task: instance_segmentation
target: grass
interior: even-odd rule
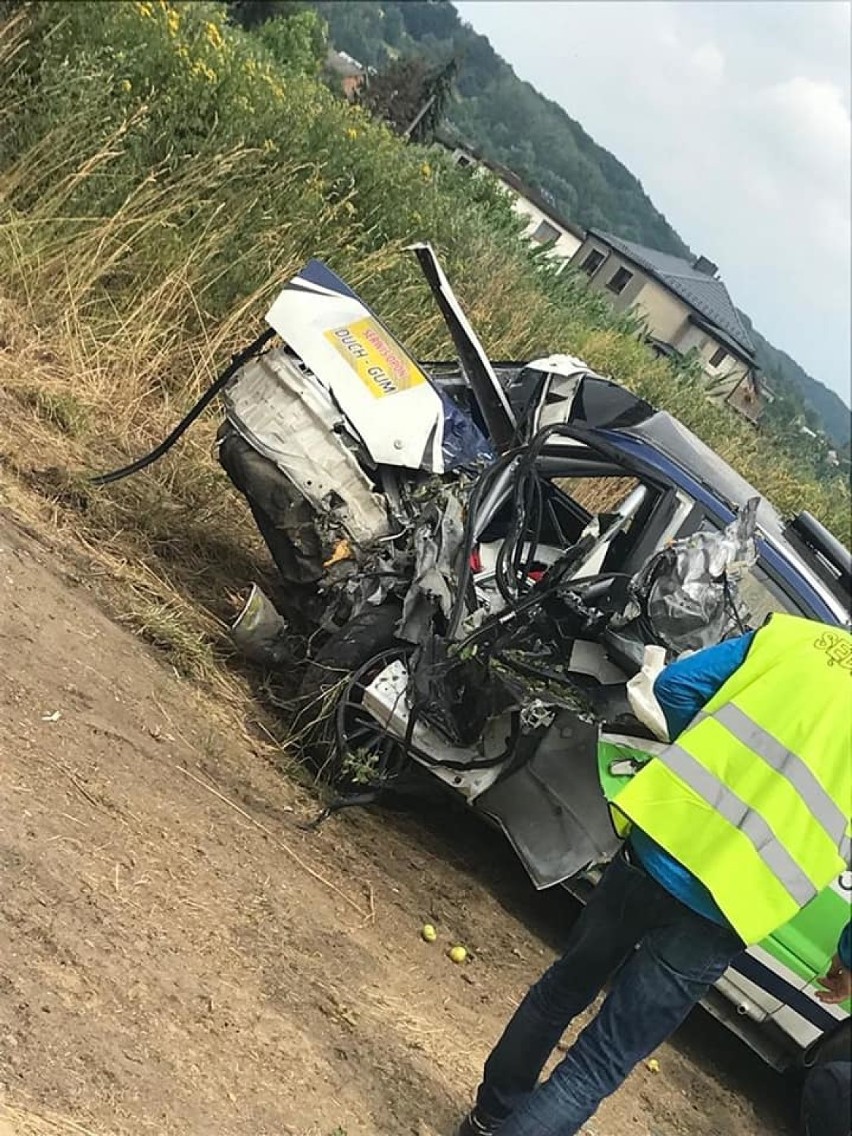
[[[213,459],[213,416],[199,423],[166,459],[140,476],[102,490],[87,485],[87,475],[123,464],[162,438],[234,352],[255,338],[274,292],[312,255],[325,259],[375,308],[416,355],[438,357],[450,350],[442,323],[405,245],[423,237],[434,243],[484,345],[496,357],[527,357],[567,350],[683,419],[785,512],[808,508],[849,542],[849,494],[841,484],[810,481],[729,410],[709,404],[695,375],[652,358],[629,324],[567,273],[557,278],[523,248],[508,205],[488,185],[399,140],[305,76],[281,74],[250,36],[229,27],[216,3],[158,3],[42,3],[0,12],[0,307],[0,414],[3,420],[2,489],[6,502],[34,513],[81,542],[112,588],[120,613],[141,636],[165,649],[179,671],[218,684],[230,649],[223,629],[234,613],[228,596],[252,578],[271,589],[270,567],[247,512]]]

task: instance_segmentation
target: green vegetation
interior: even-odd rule
[[[22,482],[50,500],[53,518],[70,527],[133,593],[125,614],[144,635],[170,647],[181,669],[210,676],[210,643],[221,643],[223,621],[235,613],[227,593],[266,563],[247,513],[211,457],[212,425],[201,423],[159,466],[104,491],[80,484],[79,472],[114,467],[160,440],[231,354],[255,337],[266,306],[282,283],[311,256],[323,258],[359,290],[414,352],[428,359],[450,351],[443,325],[405,245],[427,237],[436,247],[487,349],[496,357],[527,357],[567,349],[680,417],[787,512],[808,507],[848,541],[849,497],[842,485],[817,481],[784,461],[770,443],[727,409],[709,405],[694,374],[652,358],[630,324],[568,273],[560,275],[523,245],[506,198],[490,180],[451,167],[440,150],[406,145],[388,128],[336,97],[315,77],[322,28],[305,21],[270,38],[228,24],[222,4],[145,1],[129,3],[48,2],[0,9],[0,325],[0,408],[5,426],[1,492],[20,502]]]

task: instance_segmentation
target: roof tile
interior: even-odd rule
[[[641,266],[709,321],[728,335],[735,344],[750,355],[754,354],[754,345],[722,281],[699,272],[685,259],[639,245],[603,231],[591,230],[591,234],[600,238],[614,249]]]

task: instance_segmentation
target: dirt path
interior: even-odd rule
[[[401,815],[346,813],[310,835],[297,826],[317,809],[311,794],[273,768],[238,729],[227,730],[214,706],[100,610],[80,571],[7,520],[0,520],[0,572],[4,601],[0,623],[0,1083],[0,1134],[151,1133],[187,1136],[447,1136],[468,1100],[490,1041],[552,949],[527,926],[543,927],[552,941],[572,912],[567,897],[534,897],[501,842],[494,835]],[[779,1083],[743,1049],[702,1022],[687,1028],[688,1044],[662,1049],[658,1075],[641,1067],[588,1128],[597,1136],[782,1136]],[[442,951],[451,940],[467,943],[475,958],[465,968],[452,965]],[[427,918],[439,927],[439,944],[426,945],[417,933]]]

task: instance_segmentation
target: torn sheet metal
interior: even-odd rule
[[[738,617],[736,580],[757,561],[755,538],[759,497],[750,500],[736,519],[722,531],[698,532],[673,543],[650,558],[630,584],[631,600],[622,616],[612,621],[612,627],[623,628],[633,620],[640,620],[647,625],[653,637],[650,641],[660,643],[676,654],[718,643],[739,629],[744,620]]]
[[[454,745],[421,715],[417,717],[410,739],[416,748],[430,755],[433,761],[448,763],[446,768],[429,764],[429,771],[471,801],[498,780],[504,763],[500,759],[507,749],[510,722],[506,719],[490,718],[473,746]],[[409,673],[403,660],[395,660],[382,670],[364,691],[364,707],[385,729],[399,739],[406,739],[409,727]],[[483,762],[493,762],[486,768]]]
[[[599,727],[565,711],[544,734],[533,756],[520,768],[502,779],[478,798],[476,807],[498,822],[519,855],[536,888],[542,889],[562,882],[592,864],[606,862],[616,853],[620,843],[613,828],[607,804],[601,791],[597,756]]]
[[[464,537],[463,488],[459,485],[445,487],[444,492],[427,507],[426,518],[415,530],[413,540],[415,568],[413,578],[405,597],[399,634],[401,638],[414,643],[421,643],[431,631],[435,611],[439,609],[445,618],[449,618],[454,598],[459,556]]]
[[[277,466],[320,514],[333,517],[357,543],[368,544],[386,535],[390,529],[384,500],[373,491],[353,452],[341,443],[338,432],[343,425],[343,419],[324,391],[306,375],[282,348],[248,363],[224,395],[228,419],[241,436],[253,447]]]
[[[419,243],[411,246],[448,327],[460,359],[465,376],[475,396],[476,406],[474,416],[478,425],[500,452],[506,450],[513,441],[517,424],[514,413],[489,359],[456,296],[431,246],[427,243]]]
[[[420,367],[352,290],[321,262],[312,260],[277,296],[265,318],[328,389],[376,463],[441,473],[443,469],[444,402]]]

